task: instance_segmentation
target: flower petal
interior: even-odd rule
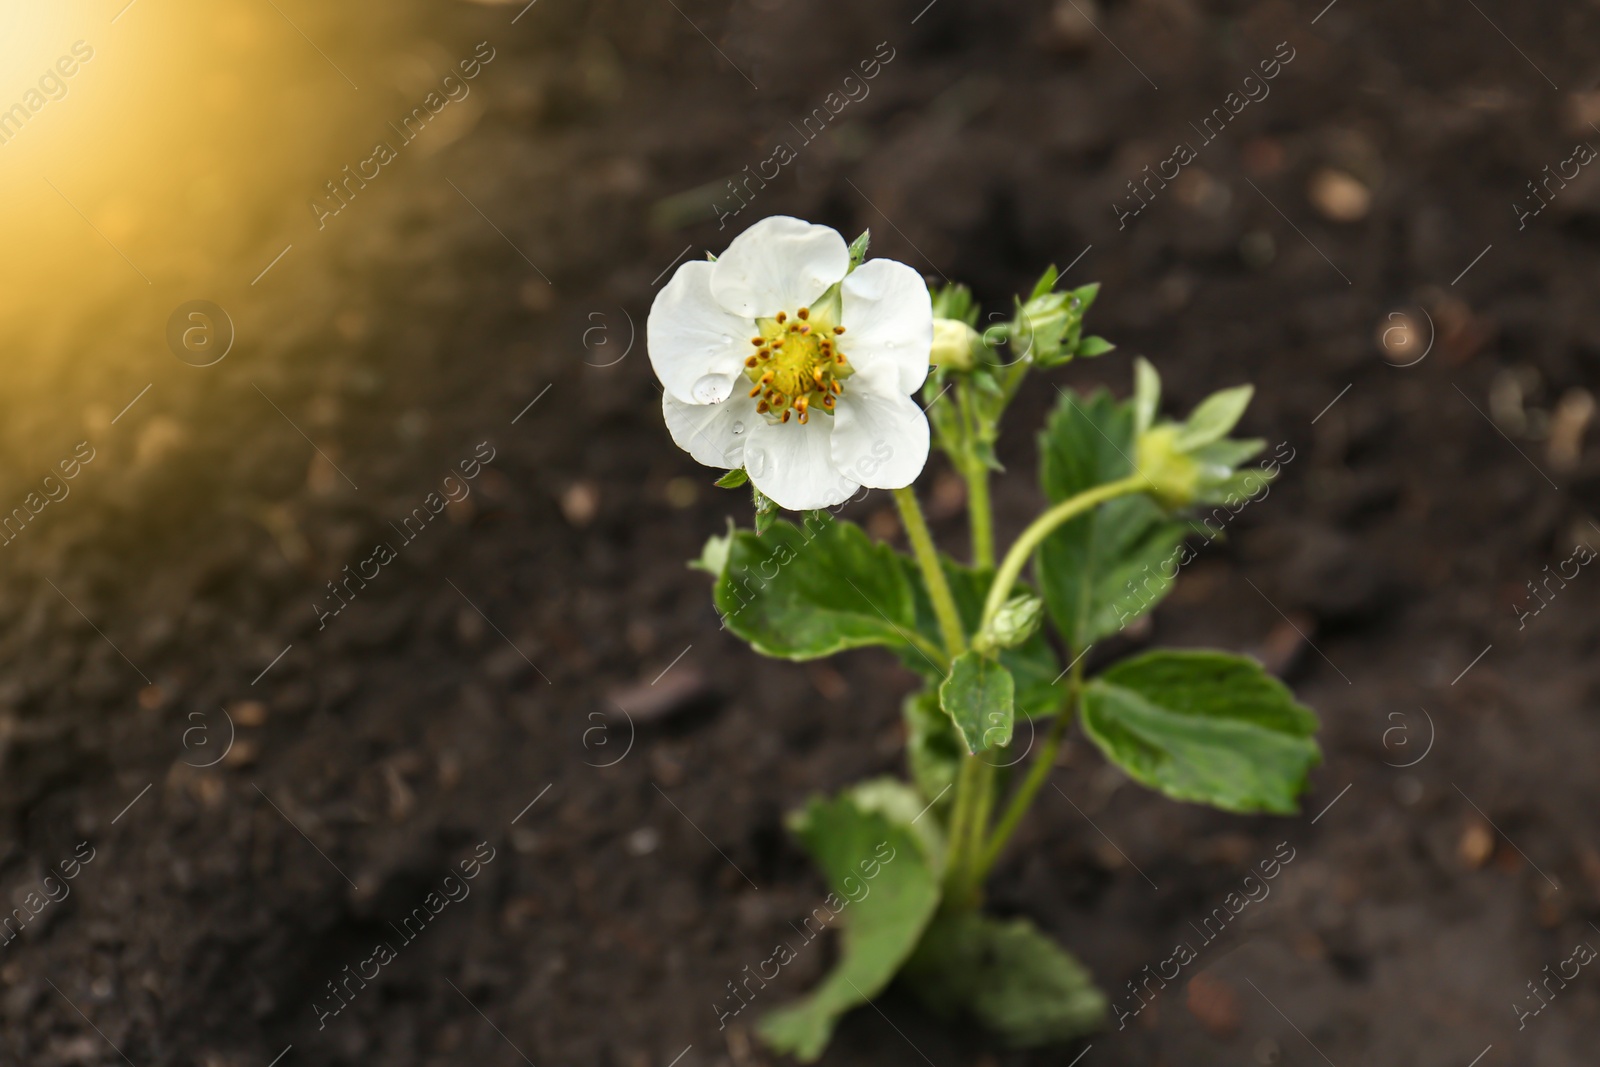
[[[760,221],[735,238],[715,264],[710,279],[710,292],[725,309],[753,319],[772,316],[781,311],[792,312],[815,301],[822,293],[845,276],[849,263],[848,245],[834,229],[786,216],[774,216]]]
[[[709,283],[714,264],[696,261],[683,264],[655,297],[647,324],[647,349],[653,369],[667,391],[680,402],[698,404],[714,403],[727,397],[732,392],[743,361],[749,353],[754,321],[730,313],[712,298]]]
[[[799,511],[829,507],[847,501],[861,486],[839,472],[830,455],[834,419],[818,413],[806,425],[795,422],[770,424],[761,418],[748,435],[745,450],[745,467],[757,488],[786,510]]]
[[[933,328],[931,298],[922,277],[908,265],[883,258],[867,261],[844,279],[842,286],[842,319],[846,330],[839,347],[859,370],[879,361],[897,366],[900,392],[908,395],[920,387],[927,375]]]
[[[737,394],[717,405],[686,404],[678,400],[669,392],[663,392],[663,413],[666,424],[675,443],[703,465],[727,469],[741,467],[744,462],[744,450],[749,428],[764,421],[755,411],[754,401],[742,394]]]
[[[871,488],[896,489],[910,485],[921,472],[929,456],[930,432],[927,418],[916,400],[900,391],[896,368],[891,363],[881,362],[850,377],[837,406],[832,437],[832,458],[843,476]]]

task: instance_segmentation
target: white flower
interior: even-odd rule
[[[899,262],[876,258],[849,272],[849,249],[837,230],[784,216],[763,219],[735,239],[718,261],[684,263],[654,300],[647,328],[649,357],[664,388],[663,415],[674,441],[701,463],[718,468],[745,468],[758,490],[790,511],[823,508],[848,500],[862,487],[890,489],[908,486],[922,470],[929,452],[929,423],[913,396],[927,376],[933,329],[931,299],[918,272]]]

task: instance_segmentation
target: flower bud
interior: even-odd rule
[[[933,324],[933,337],[929,360],[929,364],[961,371],[968,371],[974,367],[977,354],[982,348],[982,337],[964,321],[944,318],[935,318]]]
[[[1029,593],[1018,593],[1006,601],[997,613],[990,626],[980,638],[978,642],[987,648],[1000,649],[1016,647],[1029,639],[1038,629],[1042,621],[1044,606],[1042,600]]]
[[[1170,423],[1156,426],[1139,435],[1136,444],[1136,464],[1138,472],[1151,488],[1150,492],[1164,508],[1176,511],[1193,503],[1200,488],[1201,468],[1194,458],[1181,448],[1178,441],[1179,426]]]

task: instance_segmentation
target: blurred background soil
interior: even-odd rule
[[[1600,136],[1596,4],[1226,3],[1168,0],[834,4],[788,1],[395,5],[311,14],[283,1],[311,34],[340,40],[327,65],[306,50],[305,83],[332,100],[344,69],[377,100],[280,184],[281,216],[253,220],[205,288],[153,285],[131,303],[87,281],[71,315],[12,330],[12,352],[57,354],[47,373],[19,363],[7,400],[5,500],[21,502],[83,440],[95,458],[9,545],[0,576],[1,893],[16,904],[84,840],[95,858],[0,954],[0,1039],[6,1063],[249,1066],[330,1064],[739,1065],[773,1062],[751,1036],[754,1014],[809,989],[830,959],[813,949],[723,1029],[715,1005],[826,891],[780,821],[810,794],[901,768],[900,700],[914,680],[880,651],[808,665],[763,660],[718,628],[706,580],[683,564],[749,506],[669,443],[642,338],[651,296],[675,262],[717,250],[756,218],[783,212],[874,235],[872,251],[969,284],[998,312],[1051,261],[1105,287],[1089,321],[1119,352],[1033,381],[1001,441],[1000,530],[1012,536],[1037,506],[1033,436],[1062,384],[1126,391],[1136,353],[1160,366],[1173,411],[1226,384],[1257,383],[1244,430],[1293,449],[1279,483],[1202,552],[1145,630],[1093,654],[1106,660],[1152,640],[1257,654],[1322,715],[1326,756],[1300,818],[1244,818],[1166,801],[1128,783],[1078,734],[992,885],[994,909],[1029,916],[1074,949],[1115,998],[1286,842],[1295,859],[1194,967],[1126,1025],[1067,1048],[1013,1054],[893,993],[846,1018],[824,1063],[973,1065],[1395,1064],[1590,1065],[1600,1029],[1600,991],[1586,973],[1518,1027],[1530,983],[1600,932],[1594,574],[1546,581],[1600,526],[1600,452],[1587,428],[1600,369],[1600,167],[1546,186],[1538,216],[1530,187]],[[496,50],[469,98],[317,231],[301,205],[481,40]],[[495,857],[432,925],[319,1029],[336,982],[483,841]],[[224,361],[201,369],[174,360],[162,337],[172,307],[203,296],[230,309],[240,339]],[[875,55],[878,75],[743,208],[729,190]],[[465,497],[402,547],[393,527],[463,463],[489,455]],[[1209,144],[1193,129],[1284,44],[1294,58]],[[921,484],[941,540],[962,547],[961,483],[936,459]],[[1181,142],[1199,155],[1134,218],[1128,186]],[[399,555],[334,617],[329,587],[387,539]],[[852,511],[877,537],[901,540],[891,502],[877,493]],[[81,255],[126,269],[86,233]]]

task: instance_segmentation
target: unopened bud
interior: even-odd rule
[[[973,328],[963,321],[944,318],[935,318],[933,324],[933,337],[929,360],[929,364],[961,371],[971,370],[975,364],[977,354],[982,346],[982,338]]]

